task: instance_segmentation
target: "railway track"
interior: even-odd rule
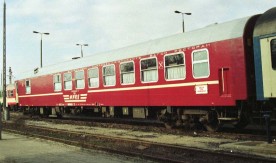
[[[273,159],[256,156],[242,154],[238,153],[234,153],[194,148],[158,143],[151,142],[142,140],[130,139],[119,137],[94,134],[83,132],[79,132],[57,129],[45,127],[30,125],[21,125],[14,123],[4,123],[4,130],[10,132],[26,135],[59,142],[72,145],[90,149],[97,149],[111,152],[120,154],[133,156],[137,156],[154,160],[161,162],[215,162],[235,162],[248,162],[250,159],[250,162],[276,162]]]
[[[193,135],[195,132],[201,136],[224,137],[228,137],[232,139],[251,140],[266,141],[267,137],[266,132],[264,126],[251,125],[247,128],[238,130],[231,125],[226,125],[218,132],[209,132],[204,130],[203,126],[195,126],[192,128],[165,128],[164,123],[153,120],[142,120],[124,119],[116,118],[110,119],[95,117],[85,118],[73,116],[69,116],[62,119],[50,119],[56,123],[60,123],[77,124],[91,126],[91,124],[101,127],[111,127],[111,128],[115,127],[119,128],[132,129],[144,131],[152,131],[156,132],[172,134],[187,135]],[[272,135],[276,135],[276,125],[271,132]],[[49,120],[49,119],[42,119],[45,120]]]
[[[51,118],[42,118],[38,116],[34,116],[30,117],[29,115],[24,115],[15,112],[11,114],[13,118],[18,118],[22,120],[31,120],[52,122],[58,124],[70,124],[84,126],[93,126],[109,128],[115,128],[136,130],[157,132],[178,135],[183,135],[194,136],[194,133],[199,134],[199,136],[216,137],[216,138],[227,137],[231,139],[246,140],[263,141],[267,140],[266,130],[265,130],[264,126],[251,125],[247,128],[238,130],[231,125],[226,125],[218,132],[212,132],[204,131],[202,126],[197,126],[193,128],[181,128],[169,129],[165,128],[163,123],[155,120],[124,119],[116,118],[87,117],[79,116],[67,116],[61,119],[53,117]],[[276,126],[273,126],[271,134],[276,136]]]

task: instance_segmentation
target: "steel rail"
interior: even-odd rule
[[[182,161],[175,160],[167,158],[160,157],[156,157],[152,155],[144,154],[146,153],[137,152],[125,151],[109,148],[104,147],[97,145],[88,144],[80,143],[79,141],[75,141],[57,138],[49,136],[47,136],[39,134],[28,133],[16,130],[8,129],[5,128],[4,131],[15,133],[23,135],[27,135],[30,137],[40,138],[43,139],[58,142],[70,145],[79,146],[89,149],[95,149],[113,153],[124,155],[133,156],[139,156],[145,158],[147,158],[153,160],[164,162],[178,163],[182,163]],[[74,134],[76,134],[75,131]],[[77,134],[80,135],[80,133]]]
[[[135,139],[117,137],[89,133],[72,131],[51,128],[29,125],[26,127],[33,129],[50,132],[66,134],[66,135],[70,135],[81,136],[83,135],[96,138],[101,139],[116,141],[121,141],[130,143],[134,143],[141,144],[145,146],[154,146],[158,147],[175,149],[176,151],[180,150],[184,151],[188,151],[201,152],[209,155],[222,157],[224,156],[243,159],[266,162],[275,162],[275,159],[271,158],[269,158],[253,155],[241,153],[232,153],[224,151],[216,150],[209,150],[190,147],[186,147],[177,145],[166,144],[162,143],[158,143],[147,141]],[[67,144],[79,146],[86,148],[103,150],[115,153],[133,156],[141,156],[150,159],[161,161],[178,162],[183,162],[181,161],[167,158],[163,158],[147,154],[148,153],[139,152],[125,151],[121,151],[117,149],[113,149],[97,145],[95,145],[87,143],[86,144],[79,141],[73,141],[39,134],[28,133],[20,131],[4,128],[5,131],[13,132],[25,135],[42,138],[45,139],[60,142]]]

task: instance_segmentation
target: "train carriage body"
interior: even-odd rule
[[[204,115],[204,121],[209,121],[217,118],[216,122],[224,120],[239,120],[243,108],[249,109],[253,106],[257,96],[263,98],[275,98],[275,67],[271,67],[268,74],[264,66],[268,62],[273,64],[270,59],[275,60],[275,34],[268,34],[271,44],[262,43],[263,36],[256,34],[255,24],[268,14],[269,14],[275,28],[275,14],[264,13],[266,14],[243,18],[220,24],[215,24],[193,31],[179,34],[119,49],[106,52],[37,69],[26,73],[17,81],[19,103],[20,107],[37,108],[107,108],[134,108],[141,107],[154,109],[160,107],[166,107],[168,112],[171,108],[176,109],[175,113],[184,121],[186,115]],[[271,54],[272,58],[263,58],[263,49],[266,45],[272,47]],[[223,108],[219,112],[217,109],[215,118],[210,118],[209,113],[216,108]],[[260,48],[256,50],[256,43],[259,39]],[[268,12],[276,12],[275,8]],[[255,36],[253,45],[253,32]],[[265,78],[269,76],[269,82]],[[259,88],[259,84],[264,87]]]
[[[254,49],[255,67],[257,91],[257,100],[267,100],[270,98],[276,98],[276,21],[275,17],[276,13],[276,9],[273,8],[261,16],[256,23],[256,26],[254,30]]]
[[[216,24],[193,32],[189,32],[162,39],[151,41],[134,46],[71,61],[39,69],[37,73],[31,72],[31,74],[17,81],[19,93],[20,105],[33,106],[86,105],[123,106],[219,106],[236,105],[237,100],[247,100],[246,68],[245,64],[244,43],[243,33],[247,22],[250,18],[244,18],[220,25]],[[95,69],[98,74],[98,87],[89,86],[89,81],[88,70]],[[128,64],[132,66],[132,73],[131,82],[122,83],[124,77],[128,76],[123,74],[121,67]],[[77,73],[83,74],[81,78],[84,82],[82,87],[78,88],[77,83]],[[55,90],[55,76],[61,84],[59,90]],[[66,88],[66,75],[69,75],[70,88]],[[103,74],[105,70],[112,71],[113,74]],[[144,68],[145,64],[152,64],[151,67]],[[181,64],[176,63],[177,57],[181,60]],[[108,79],[111,84],[106,83]]]

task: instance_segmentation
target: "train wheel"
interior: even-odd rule
[[[209,111],[207,115],[207,121],[208,122],[204,123],[204,127],[205,127],[207,131],[214,132],[218,131],[220,129],[221,125],[220,121],[218,119],[218,115],[216,111]]]

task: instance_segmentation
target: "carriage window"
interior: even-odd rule
[[[61,91],[62,87],[61,84],[61,75],[59,74],[55,75],[54,76],[54,90],[57,91]]]
[[[153,58],[149,59],[141,60],[141,78],[142,82],[155,82],[159,79],[158,78],[157,63],[156,58]]]
[[[84,75],[84,71],[83,70],[81,71],[76,71],[75,74],[75,78],[76,80],[75,79],[76,88],[79,89],[83,89],[85,86]]]
[[[272,39],[274,40],[271,40],[271,59],[272,67],[275,71],[276,69],[276,39]]]
[[[115,86],[116,81],[115,74],[115,67],[114,65],[111,65],[103,67],[103,78],[104,86]]]
[[[71,90],[72,88],[72,74],[70,73],[65,73],[64,76],[64,89],[67,90]]]
[[[92,68],[94,69],[89,69],[88,72],[88,83],[90,88],[95,88],[99,87],[99,75],[98,68]]]
[[[122,84],[134,84],[135,80],[134,71],[134,63],[132,62],[128,62],[126,63],[122,63],[120,66],[121,85]]]
[[[26,94],[30,94],[31,92],[31,85],[30,80],[26,80],[25,83]]]
[[[209,55],[207,49],[203,49],[205,50],[197,50],[193,52],[192,51],[192,56],[193,72],[193,77],[196,78],[204,78],[209,76],[210,75],[209,60]]]
[[[170,80],[185,79],[186,75],[186,71],[184,61],[184,57],[183,53],[179,53],[181,54],[166,55],[165,58],[165,76],[166,80]]]
[[[13,97],[14,95],[13,90],[9,90],[11,91],[7,91],[7,96],[9,97]]]

